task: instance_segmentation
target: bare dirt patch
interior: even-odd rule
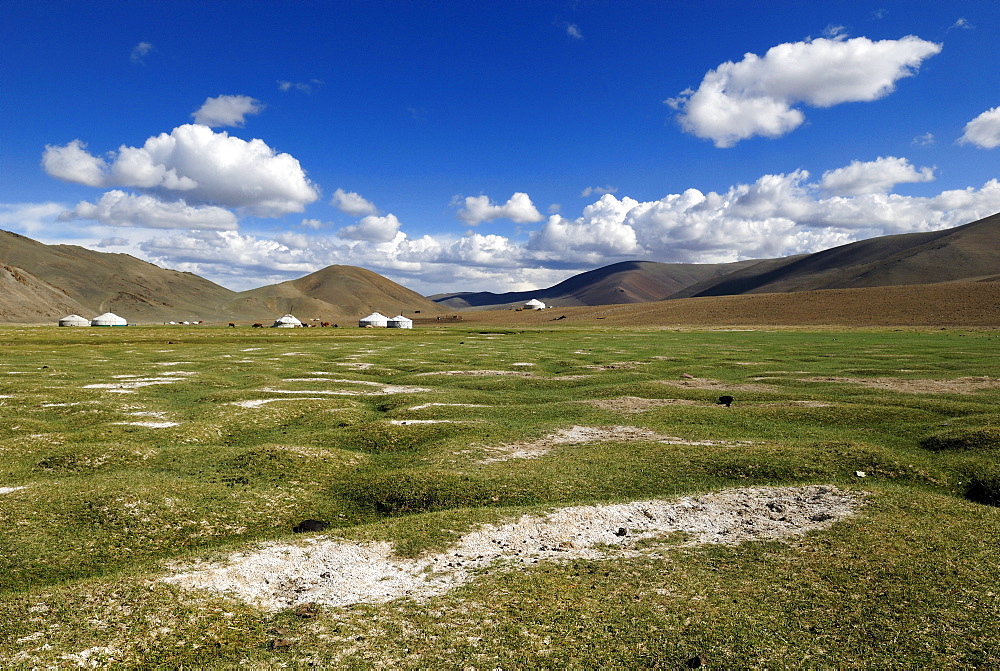
[[[888,390],[901,393],[925,394],[967,394],[989,389],[1000,388],[1000,379],[987,377],[965,377],[948,380],[921,379],[877,378],[819,377],[805,379],[811,382],[832,382],[856,384],[870,388]]]
[[[780,540],[827,528],[837,521],[855,514],[865,495],[828,486],[731,489],[699,496],[594,506],[573,506],[544,515],[525,515],[510,523],[485,525],[469,533],[444,552],[411,559],[394,557],[391,544],[384,542],[357,543],[320,537],[299,544],[267,543],[247,552],[231,555],[225,563],[178,567],[179,573],[161,579],[178,587],[222,592],[272,612],[309,602],[336,607],[359,603],[382,603],[405,597],[422,601],[474,580],[477,571],[487,568],[513,568],[542,561],[562,561],[582,558],[596,560],[655,553],[649,540],[679,532],[687,537],[679,545],[688,546],[707,543],[734,544],[754,540]]]
[[[681,388],[704,389],[734,391],[775,391],[775,387],[769,385],[753,383],[733,383],[710,378],[687,378],[675,380],[658,380],[659,383]]]
[[[675,405],[697,405],[698,401],[687,399],[651,399],[629,396],[610,399],[587,400],[583,402],[608,411],[633,414],[645,412],[660,407]]]
[[[467,407],[476,408],[493,407],[487,405],[477,404],[455,403],[425,403],[408,408],[412,411],[425,409],[431,407]]]
[[[647,429],[628,426],[592,427],[574,426],[567,429],[563,429],[534,441],[516,443],[485,448],[490,455],[476,463],[485,464],[508,461],[514,459],[531,459],[541,457],[556,447],[563,445],[616,441],[632,442],[645,441],[667,444],[712,446],[723,445],[750,444],[747,440],[743,442],[723,441],[692,441],[677,437],[663,435]]]

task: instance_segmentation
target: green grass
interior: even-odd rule
[[[130,667],[276,665],[517,667],[678,666],[697,654],[715,666],[1000,666],[1000,469],[998,387],[907,393],[837,379],[886,378],[902,381],[1000,378],[994,332],[927,330],[714,331],[584,328],[492,331],[459,326],[402,332],[343,329],[242,330],[208,327],[133,327],[111,330],[5,326],[0,338],[0,488],[24,487],[0,495],[0,666],[72,665],[80,651]],[[220,596],[189,593],[156,581],[173,563],[221,557],[264,540],[295,541],[290,528],[306,517],[329,520],[332,533],[354,540],[392,540],[401,556],[441,550],[474,525],[565,505],[674,496],[743,485],[831,483],[872,493],[860,516],[789,543],[755,542],[733,547],[663,544],[643,558],[541,564],[517,572],[494,571],[425,604],[407,600],[322,610],[314,617],[268,613]],[[537,459],[481,463],[493,447],[531,440],[571,426],[629,425],[709,446],[617,441],[559,446]],[[625,414],[582,402],[625,397],[689,400]],[[526,375],[447,375],[448,371],[512,371]],[[737,399],[730,409],[714,404],[722,393]],[[387,385],[406,388],[400,393],[376,393]],[[280,399],[250,408],[240,402]]]

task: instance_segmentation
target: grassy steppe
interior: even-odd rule
[[[717,666],[1000,666],[1000,363],[997,332],[944,330],[685,330],[556,326],[494,330],[461,324],[410,331],[183,327],[92,329],[0,328],[0,630],[0,666],[122,663],[129,666],[325,664],[343,666],[678,666],[697,655]],[[320,609],[314,616],[265,612],[219,595],[188,592],[157,581],[176,564],[220,557],[263,540],[299,541],[290,528],[306,517],[328,520],[340,538],[392,540],[401,555],[441,550],[472,526],[565,505],[669,497],[733,487],[820,482],[872,493],[858,516],[790,542],[758,541],[735,546],[662,546],[652,556],[539,564],[516,571],[495,571],[431,600]],[[488,460],[497,447],[540,438],[571,426],[606,427],[629,425],[701,444],[668,444],[647,440],[558,445],[536,459]],[[723,393],[736,397],[730,409],[714,403]]]

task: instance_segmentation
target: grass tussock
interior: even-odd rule
[[[117,330],[5,327],[0,378],[0,666],[251,666],[678,667],[695,658],[717,667],[1000,666],[1000,544],[1000,443],[995,332],[925,330],[738,331],[619,328],[602,325],[487,330],[456,325],[403,334],[343,329],[248,333],[213,327],[133,327]],[[460,587],[434,596],[269,613],[215,592],[191,592],[158,581],[162,576],[271,542],[306,545],[330,534],[361,545],[389,541],[401,557],[443,552],[471,529],[567,506],[676,497],[736,487],[823,484],[869,493],[858,515],[787,542],[759,541],[733,545],[692,545],[684,534],[650,540],[633,556],[490,566]],[[323,536],[291,532],[305,518],[329,522]],[[559,439],[571,427],[583,427],[586,440]],[[731,408],[716,403],[720,395],[733,396]]]

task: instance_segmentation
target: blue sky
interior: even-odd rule
[[[364,1],[350,2],[39,2],[3,2],[0,26],[0,227],[43,241],[129,254],[240,289],[291,279],[332,264],[362,265],[420,292],[524,290],[551,285],[573,274],[629,258],[671,262],[719,262],[811,252],[863,238],[957,226],[1000,211],[1000,60],[996,56],[1000,6],[993,2],[555,2]]]

